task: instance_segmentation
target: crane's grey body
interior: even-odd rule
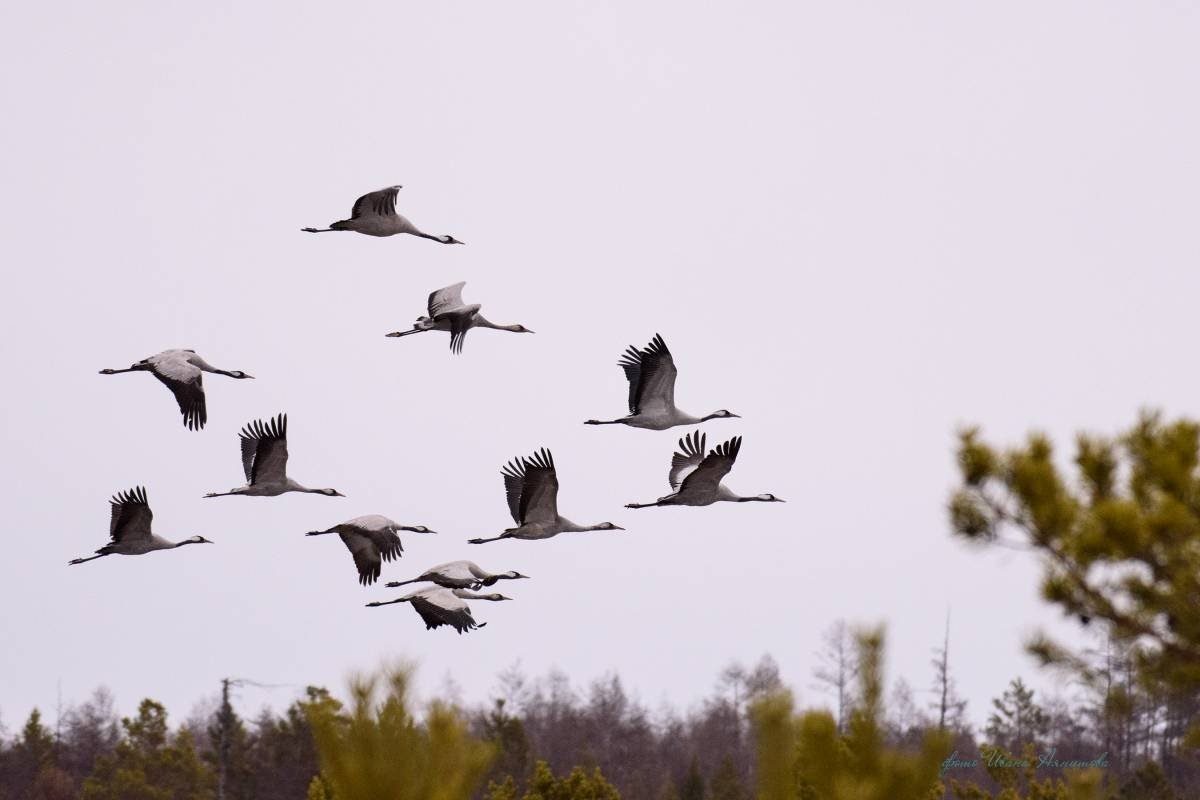
[[[190,349],[170,349],[137,362],[126,369],[103,369],[99,373],[107,375],[138,371],[150,372],[173,392],[182,414],[185,427],[191,430],[201,430],[207,422],[206,401],[202,379],[203,371],[239,379],[252,379],[252,376],[238,370],[229,371],[214,367]]]
[[[479,314],[481,307],[478,303],[469,305],[463,303],[461,292],[465,285],[464,281],[440,289],[430,294],[427,303],[427,315],[418,317],[411,330],[393,332],[385,335],[389,337],[400,337],[428,331],[446,331],[451,333],[450,350],[454,353],[461,353],[463,342],[468,331],[475,327],[525,333],[534,333],[520,324],[503,325],[493,323]]]
[[[516,527],[507,529],[498,537],[469,539],[468,543],[483,543],[509,538],[532,540],[547,539],[562,533],[602,530],[625,530],[609,522],[588,526],[581,526],[559,515],[557,508],[558,481],[552,455],[547,449],[543,448],[529,457],[523,457],[510,461],[502,470],[507,499]]]
[[[206,498],[234,495],[251,496],[276,496],[289,492],[312,493],[338,497],[345,496],[330,488],[310,488],[303,486],[286,475],[288,452],[286,436],[287,432],[287,416],[282,413],[264,423],[258,419],[244,426],[240,434],[241,449],[244,471],[247,482],[246,486],[236,488],[226,492],[205,494]]]
[[[483,627],[488,623],[476,623],[465,600],[472,599],[477,600],[500,601],[513,599],[499,594],[479,594],[463,589],[453,589],[434,586],[418,590],[395,600],[368,603],[367,607],[374,607],[409,602],[426,624],[427,631],[445,625],[452,627],[460,634],[479,627]]]
[[[327,229],[303,228],[304,232],[352,231],[372,236],[383,237],[399,234],[408,234],[447,244],[464,244],[448,235],[438,236],[423,232],[395,210],[395,203],[398,192],[402,187],[398,185],[371,192],[360,197],[355,201],[350,218],[332,223]]]
[[[501,580],[510,579],[520,579],[529,577],[514,571],[497,574],[489,573],[470,560],[460,560],[435,566],[427,570],[415,579],[391,582],[385,584],[389,589],[412,583],[431,582],[443,587],[475,590],[492,585]]]
[[[151,533],[153,514],[149,506],[145,487],[136,487],[117,494],[111,500],[110,543],[96,550],[94,556],[70,560],[69,565],[80,564],[112,554],[139,555],[159,550],[174,549],[188,544],[212,543],[199,535],[175,543]]]
[[[742,502],[760,501],[765,502],[785,502],[771,494],[762,494],[755,496],[739,496],[723,485],[722,479],[730,472],[740,450],[741,437],[737,436],[719,445],[705,456],[706,436],[696,431],[679,440],[679,451],[673,454],[669,477],[670,486],[676,491],[651,503],[639,504],[627,504],[626,508],[639,508],[670,505],[707,506],[719,501]]]
[[[322,531],[312,531],[305,535],[312,536],[337,533],[351,554],[359,576],[359,581],[363,586],[375,583],[380,576],[383,561],[391,561],[400,557],[403,549],[399,535],[400,531],[436,533],[422,525],[408,526],[402,525],[382,515],[374,514],[357,517]]]
[[[629,385],[628,403],[630,415],[612,420],[586,420],[585,425],[621,424],[642,429],[663,430],[682,425],[694,425],[711,419],[738,417],[735,413],[722,409],[702,417],[697,417],[677,409],[674,399],[674,390],[677,372],[672,356],[661,336],[657,333],[645,349],[639,350],[631,344],[618,363],[623,370]]]

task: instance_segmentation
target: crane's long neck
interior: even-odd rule
[[[464,589],[455,589],[451,592],[456,596],[463,599],[477,600],[498,601],[504,598],[491,594],[483,594]]]
[[[411,598],[405,597],[400,598],[388,601],[375,601],[367,604],[367,607],[374,607],[409,602]]]
[[[186,545],[193,544],[197,544],[201,542],[189,539],[187,539],[171,544],[170,549],[178,548]]]
[[[496,324],[476,313],[474,321],[474,325],[478,327],[515,332],[521,332],[523,328],[518,324]]]
[[[604,523],[592,525],[582,526],[564,518],[560,518],[560,526],[562,532],[585,532],[590,531],[605,530]]]

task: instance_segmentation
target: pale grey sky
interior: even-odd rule
[[[1021,641],[1038,624],[1069,631],[1037,597],[1037,567],[1021,554],[975,554],[949,538],[945,516],[955,427],[974,420],[1001,442],[1039,426],[1066,444],[1078,426],[1109,432],[1128,424],[1142,405],[1195,414],[1200,380],[1191,364],[1196,331],[1200,10],[1182,3],[1052,2],[961,3],[659,2],[387,3],[344,10],[330,3],[9,3],[0,26],[5,287],[0,307],[6,386],[0,466],[7,516],[0,579],[0,717],[11,727],[30,710],[110,685],[124,711],[151,695],[182,715],[224,675],[340,688],[347,673],[399,655],[418,659],[429,691],[450,672],[469,701],[486,699],[498,672],[518,659],[535,674],[556,666],[582,682],[616,669],[646,703],[697,701],[726,662],[771,653],[806,702],[821,631],[836,619],[888,622],[891,673],[925,689],[947,607],[955,611],[953,667],[976,720],[1013,675],[1051,686],[1023,654]],[[622,504],[663,495],[671,450],[682,430],[660,433],[579,424],[624,412],[625,384],[616,357],[658,331],[677,356],[679,405],[697,414],[728,407],[744,418],[706,424],[710,445],[738,433],[746,439],[729,485],[743,493],[775,492],[789,503],[629,511]],[[479,605],[488,627],[466,636],[426,631],[410,609],[363,609],[392,591],[359,587],[342,544],[300,535],[367,512],[432,526],[439,537],[406,537],[406,556],[383,573],[394,580],[455,557],[535,576],[510,587],[518,602]],[[614,521],[629,531],[469,546],[509,525],[499,467],[541,445],[553,449],[561,478],[560,509],[578,522]],[[349,497],[200,498],[241,483],[237,428],[281,409],[289,413],[292,476]],[[252,383],[208,377],[209,426],[188,433],[168,392],[148,375],[97,376],[169,347],[192,347],[216,365],[257,375]],[[66,567],[106,541],[109,495],[145,483],[163,536],[205,535],[217,545]],[[460,280],[493,321],[525,323],[537,336],[476,331],[453,359],[445,335],[384,339],[420,314],[429,291]],[[359,193],[401,182],[399,208],[419,226],[469,243],[451,248],[408,237],[308,236],[298,229],[344,217]]]

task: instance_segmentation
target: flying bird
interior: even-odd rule
[[[287,416],[281,413],[277,417],[266,421],[256,420],[244,426],[240,434],[242,458],[247,484],[226,492],[205,494],[205,498],[232,495],[263,496],[275,496],[289,492],[315,493],[333,497],[345,497],[333,488],[310,489],[291,479],[286,473],[288,456],[287,441]]]
[[[483,543],[508,538],[534,540],[550,538],[561,533],[600,530],[625,530],[608,521],[589,526],[580,526],[559,515],[557,508],[558,481],[552,455],[547,449],[543,448],[531,456],[512,460],[501,470],[510,511],[517,527],[507,529],[497,537],[469,539],[469,543]]]
[[[500,594],[478,594],[462,589],[450,589],[434,586],[415,591],[403,597],[389,601],[379,601],[368,603],[366,607],[377,607],[392,604],[409,602],[425,623],[427,630],[446,625],[453,627],[460,634],[472,629],[484,627],[487,623],[476,623],[465,600],[477,600],[500,601],[513,599]]]
[[[145,487],[137,487],[115,495],[110,501],[111,507],[110,536],[111,542],[96,550],[96,555],[70,560],[69,565],[79,564],[114,554],[139,555],[159,550],[172,549],[190,544],[213,543],[201,536],[194,536],[178,542],[173,542],[153,534],[151,529],[153,514],[149,506]]]
[[[395,205],[398,192],[402,187],[398,185],[371,192],[360,197],[355,201],[350,219],[332,222],[326,229],[310,228],[302,228],[306,232],[353,231],[373,236],[384,237],[399,234],[409,234],[445,244],[464,244],[450,235],[433,235],[421,231],[406,218],[396,212]]]
[[[706,436],[695,431],[679,440],[679,451],[673,454],[669,476],[670,485],[676,491],[651,503],[637,504],[627,504],[626,508],[639,508],[674,505],[705,506],[720,501],[743,502],[757,501],[768,502],[785,502],[770,493],[743,497],[732,492],[720,482],[731,470],[739,453],[742,439],[739,435],[719,445],[705,456]]]
[[[400,557],[403,549],[398,533],[404,531],[423,533],[436,533],[423,525],[410,526],[402,525],[382,515],[373,514],[355,518],[321,531],[312,531],[305,535],[312,536],[337,533],[351,554],[358,572],[360,585],[372,584],[380,578],[382,561],[390,561]]]
[[[638,428],[662,430],[681,425],[694,425],[711,419],[739,417],[738,415],[722,408],[703,417],[696,417],[681,411],[675,406],[674,393],[677,370],[672,356],[660,334],[656,334],[647,347],[641,350],[630,345],[617,364],[624,370],[629,386],[628,403],[630,414],[615,420],[586,420],[588,425],[622,424]]]
[[[459,560],[430,568],[417,577],[409,580],[388,582],[385,587],[394,588],[408,584],[422,582],[431,582],[443,587],[453,589],[467,589],[476,590],[494,585],[498,581],[508,579],[522,579],[530,577],[514,571],[497,574],[489,573],[470,560]]]
[[[191,430],[202,430],[207,420],[206,404],[202,376],[203,372],[215,373],[237,379],[253,379],[251,375],[238,370],[227,371],[212,366],[190,349],[171,349],[142,360],[125,369],[101,369],[100,374],[108,375],[138,371],[150,372],[160,381],[170,389],[178,403],[186,427]]]
[[[452,353],[461,353],[465,336],[470,329],[476,327],[524,333],[534,333],[520,324],[503,325],[492,323],[478,313],[482,307],[478,304],[467,305],[463,303],[461,292],[465,285],[464,281],[438,290],[430,294],[427,303],[427,316],[420,316],[411,330],[393,332],[385,335],[389,337],[400,337],[432,330],[441,331],[449,331],[451,335],[450,348]]]

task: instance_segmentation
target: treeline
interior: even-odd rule
[[[839,623],[830,629],[815,682],[828,696],[831,710],[792,715],[790,697],[770,656],[751,666],[732,664],[718,676],[713,693],[690,710],[648,709],[630,696],[616,675],[579,688],[560,672],[532,679],[514,667],[500,676],[492,703],[483,709],[436,705],[448,725],[481,747],[466,796],[494,800],[604,798],[659,800],[746,800],[763,795],[773,735],[787,740],[785,760],[808,746],[846,755],[855,747],[873,752],[874,769],[897,771],[872,778],[892,787],[901,773],[917,797],[987,798],[1015,780],[1017,786],[1040,783],[1095,792],[1078,797],[1167,800],[1200,796],[1200,770],[1161,724],[1174,713],[1163,699],[1130,693],[1120,705],[1102,697],[1041,700],[1017,678],[997,695],[985,728],[976,731],[966,722],[966,705],[956,693],[945,642],[932,653],[930,679],[919,692],[900,679],[884,690],[882,634],[856,633]],[[163,705],[144,699],[134,715],[119,720],[111,696],[104,688],[49,722],[35,709],[21,728],[0,744],[0,798],[40,800],[210,800],[343,799],[329,778],[338,733],[360,723],[375,732],[381,704],[356,687],[347,704],[324,689],[312,687],[280,713],[268,709],[247,720],[226,700],[205,714],[171,726]],[[1029,774],[1012,767],[988,767],[986,755],[994,751],[1018,760],[1027,749],[1037,758],[1053,752],[1056,761],[1107,759],[1102,770],[1044,767]],[[370,774],[380,763],[404,759],[405,745],[389,739],[366,759],[360,755],[370,737],[359,737],[344,751],[357,754],[346,774]],[[429,715],[415,715],[402,687],[392,693],[408,721],[400,727],[411,738],[432,725]],[[869,764],[847,756],[847,763],[814,761],[852,776],[870,776]]]
[[[832,710],[797,711],[773,661],[766,657],[751,667],[734,663],[722,672],[711,695],[687,710],[645,709],[614,675],[580,688],[560,673],[531,679],[514,669],[501,676],[494,699],[481,709],[436,702],[416,711],[403,670],[353,684],[344,700],[315,687],[280,713],[268,710],[249,720],[237,714],[226,692],[214,711],[172,727],[161,704],[144,699],[133,716],[119,720],[104,690],[49,723],[35,710],[20,730],[0,739],[0,800],[380,800],[897,800],[1196,800],[1200,792],[1200,424],[1186,419],[1169,424],[1149,413],[1119,437],[1078,436],[1070,472],[1064,471],[1048,438],[1035,434],[1020,446],[1002,449],[986,444],[977,430],[962,431],[957,456],[962,481],[947,505],[953,533],[973,545],[1023,548],[1041,561],[1043,598],[1093,634],[1091,648],[1071,648],[1040,634],[1026,644],[1031,656],[1072,678],[1072,696],[1040,698],[1018,677],[998,690],[981,729],[971,726],[954,682],[949,624],[931,655],[931,677],[916,684],[884,680],[884,632],[830,626],[814,679]]]

